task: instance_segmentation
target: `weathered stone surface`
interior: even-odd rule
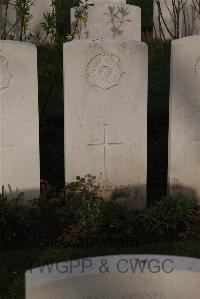
[[[158,3],[160,3],[160,8],[162,13],[162,17],[160,16],[160,12],[158,7],[157,0],[154,0],[153,5],[153,11],[154,31],[154,36],[155,38],[168,39],[172,39],[172,37],[175,33],[174,24],[173,20],[175,15],[173,10],[173,6],[172,3],[174,3],[173,0],[158,0]]]
[[[170,256],[146,255],[120,255],[116,256],[105,256],[93,258],[89,258],[73,261],[68,261],[46,266],[26,272],[26,299],[62,299],[66,298],[73,299],[87,298],[94,299],[98,298],[109,299],[175,299],[179,298],[186,299],[195,299],[199,298],[200,288],[199,280],[200,270],[200,260],[191,258]]]
[[[148,53],[146,44],[134,41],[106,40],[101,39],[96,41],[88,40],[75,41],[64,44],[64,74],[65,96],[65,160],[66,182],[74,181],[77,176],[91,175],[96,177],[96,183],[100,185],[102,193],[105,197],[117,196],[121,200],[129,201],[135,209],[143,209],[146,205],[147,146],[147,85]]]
[[[24,191],[24,200],[30,199],[39,195],[40,183],[39,152],[39,131],[38,108],[37,62],[37,52],[35,46],[25,43],[6,41],[0,41],[0,186],[4,186],[9,198],[14,198]]]
[[[9,34],[7,35],[13,34],[18,36],[19,30],[19,24],[16,22],[17,18],[16,10],[15,6],[11,4],[10,6],[9,4],[9,8],[6,12],[6,6],[4,5],[0,5],[0,33],[2,33],[5,31]],[[5,23],[5,17],[7,13],[7,20]]]
[[[27,35],[30,33],[34,33],[39,32],[42,40],[45,38],[46,34],[43,30],[41,23],[44,22],[44,18],[43,14],[46,13],[51,13],[52,11],[52,6],[51,8],[52,1],[50,0],[33,0],[35,1],[31,1],[30,8],[30,12],[31,18],[29,22],[28,21],[28,26]],[[20,40],[20,27],[21,29],[19,18],[17,15],[17,11],[15,5],[16,0],[11,0],[9,6],[8,6],[6,22],[6,32],[9,34],[7,35],[12,34],[15,36],[15,40]],[[0,9],[0,25],[3,26],[5,22],[5,18],[6,12],[5,6],[1,6]]]
[[[190,36],[194,35],[198,35],[200,32],[200,20],[199,7],[197,6],[197,2],[195,2],[192,0],[188,0],[186,4],[182,14],[181,15],[181,20],[180,37]]]
[[[93,0],[94,2],[94,4],[100,4],[104,3],[109,4],[114,4],[112,3],[117,4],[126,4],[126,0]]]
[[[44,22],[44,18],[43,14],[51,13],[52,11],[52,6],[51,8],[52,0],[35,0],[34,5],[31,6],[31,13],[33,16],[34,17],[30,20],[29,27],[29,31],[30,33],[35,32],[40,32],[42,39],[44,39],[46,34],[43,30],[41,23]]]
[[[109,38],[114,39],[118,38],[121,39],[136,40],[141,41],[141,9],[136,6],[123,4],[122,2],[120,3],[104,1],[101,3],[97,3],[93,6],[88,6],[86,17],[86,21],[81,23],[76,33],[77,33],[78,38],[93,38],[91,39],[100,38]],[[75,27],[74,10],[74,9],[71,10],[72,32]]]
[[[154,11],[153,15],[154,25],[154,37],[165,39],[173,39],[176,35],[176,39],[178,36],[181,37],[195,35],[200,33],[200,18],[199,9],[196,1],[190,0],[185,1],[175,0],[154,0]],[[162,16],[160,16],[160,22],[158,18],[160,14],[158,8],[157,2],[159,2],[161,8]],[[174,3],[174,8],[172,7]],[[178,9],[180,11],[178,14]]]
[[[200,203],[200,186],[199,182],[200,172],[200,155],[200,137],[199,133],[200,123],[200,58],[200,36],[194,36],[177,40],[172,42],[171,64],[171,79],[170,102],[170,120],[169,143],[169,176],[170,194],[181,194],[189,200]]]

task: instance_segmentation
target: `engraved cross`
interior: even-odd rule
[[[104,152],[104,172],[105,174],[106,166],[106,150],[107,146],[123,145],[123,142],[107,142],[106,133],[106,128],[108,125],[109,124],[104,124],[104,141],[101,143],[92,143],[88,144],[89,147],[102,146],[103,146]]]

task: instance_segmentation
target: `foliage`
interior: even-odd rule
[[[86,176],[85,178],[77,177],[76,181],[71,183],[67,184],[64,190],[57,190],[48,186],[38,200],[34,200],[32,208],[27,209],[15,202],[8,202],[5,196],[1,198],[0,231],[1,245],[8,246],[40,246],[45,247],[49,246],[53,247],[57,246],[61,247],[72,246],[85,247],[97,245],[100,246],[128,246],[151,243],[166,240],[183,240],[192,238],[199,233],[200,225],[200,211],[179,197],[173,197],[163,198],[153,206],[143,211],[137,212],[132,210],[125,205],[117,203],[114,201],[105,201],[98,195],[99,189],[94,183],[95,178],[91,176]]]
[[[138,219],[139,227],[145,233],[144,237],[151,240],[155,239],[178,239],[182,233],[182,237],[187,231],[188,226],[192,223],[194,211],[192,205],[185,201],[180,197],[170,197],[168,198],[164,198],[160,201],[158,201],[154,207],[150,209],[145,210],[143,214],[139,215]]]
[[[119,247],[121,246],[113,247],[93,247],[81,249],[77,248],[68,248],[64,249],[58,248],[54,249],[50,248],[46,249],[16,250],[10,250],[0,251],[0,262],[1,266],[0,271],[0,298],[7,299],[25,299],[25,284],[24,275],[25,271],[44,265],[87,257],[123,254],[162,254],[193,257],[200,258],[200,242],[196,239],[192,241],[166,242],[156,243],[149,245],[144,245],[137,247]]]
[[[15,243],[16,239],[20,242],[22,241],[23,243],[23,237],[24,239],[26,233],[29,228],[29,224],[30,224],[27,218],[26,219],[26,214],[28,209],[26,207],[22,206],[20,195],[15,199],[8,201],[8,199],[4,187],[2,187],[2,191],[0,195],[0,246],[2,246],[6,244],[10,244]],[[22,235],[22,240],[21,238]]]
[[[52,13],[43,13],[44,21],[40,25],[44,32],[44,36],[43,38],[39,32],[29,32],[29,26],[30,22],[33,17],[31,11],[31,7],[35,5],[33,0],[17,0],[13,1],[9,0],[1,0],[0,4],[1,20],[2,23],[0,27],[0,39],[11,39],[13,40],[18,39],[21,41],[29,41],[34,42],[39,45],[43,45],[44,44],[49,45],[53,45],[57,38],[56,27],[56,1],[52,0]],[[9,18],[10,11],[16,11],[16,19],[11,20],[11,24]]]

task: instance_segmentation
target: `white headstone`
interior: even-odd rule
[[[51,4],[52,6],[52,0],[34,0],[34,5],[31,6],[31,13],[33,17],[30,21],[29,26],[29,33],[38,32],[41,34],[42,40],[44,39],[46,35],[41,24],[42,23],[44,22],[44,12],[45,14],[50,13],[52,13],[52,9]]]
[[[94,2],[94,4],[126,4],[126,0],[93,0]]]
[[[88,6],[86,13],[86,20],[83,22],[79,22],[78,28],[76,25],[76,20],[74,16],[75,9],[71,9],[71,14],[72,30],[73,32],[75,27],[77,28],[76,32],[77,38],[91,38],[93,39],[98,38],[127,39],[136,40],[141,41],[141,11],[140,7],[135,6],[131,5],[126,5],[126,1],[102,1],[97,3],[93,6]]]
[[[32,199],[39,196],[40,182],[39,153],[39,131],[38,108],[37,61],[37,52],[36,47],[30,44],[10,41],[0,41],[0,186],[4,186],[9,198],[16,198],[22,191],[24,194],[23,199]]]
[[[64,74],[65,96],[65,160],[66,182],[74,181],[77,176],[91,175],[96,177],[96,181],[100,186],[105,197],[110,197],[118,189],[118,196],[130,202],[135,209],[143,209],[146,205],[147,147],[147,90],[148,50],[146,45],[140,42],[110,39],[100,40],[85,40],[69,42],[64,45]]]
[[[8,36],[12,35],[11,34],[15,36],[17,35],[18,37],[19,27],[19,23],[16,23],[17,17],[15,5],[14,6],[11,2],[8,7],[8,9],[6,12],[6,6],[4,5],[0,5],[0,31],[1,35],[5,30],[7,34],[8,32]],[[5,15],[6,17],[6,23],[5,20]]]
[[[34,0],[30,2],[30,15],[32,16],[29,22],[28,21],[28,26],[27,35],[30,33],[35,33],[39,32],[41,36],[41,40],[45,39],[46,34],[43,29],[41,23],[45,22],[44,21],[44,17],[43,14],[50,13],[52,12],[52,6],[51,8],[52,0]],[[17,11],[15,6],[16,2],[15,0],[11,0],[8,7],[6,21],[6,30],[9,34],[13,34],[15,36],[15,40],[19,40],[20,38],[20,23],[19,18],[17,15]],[[0,6],[0,24],[4,25],[6,12],[5,6]]]
[[[200,205],[200,186],[199,182],[200,172],[200,133],[199,135],[200,127],[200,36],[194,36],[192,37],[183,38],[172,42],[171,63],[171,79],[170,102],[170,120],[169,143],[169,176],[170,194],[181,194],[189,200],[196,202]]]
[[[180,0],[155,0],[153,5],[154,9],[153,17],[154,23],[154,37],[164,39],[173,39],[175,35],[177,39],[178,35],[181,37],[194,35],[200,33],[200,18],[199,9],[197,3],[193,0],[180,1]],[[159,7],[157,3],[160,3],[161,13],[159,11],[158,7]],[[161,15],[162,12],[162,17]]]
[[[176,34],[175,33],[174,22],[172,21],[176,18],[173,17],[176,15],[175,10],[173,10],[173,3],[176,3],[177,0],[154,0],[153,3],[153,11],[154,33],[154,37],[160,39],[172,39],[172,35]]]
[[[45,266],[26,272],[26,299],[62,299],[66,298],[71,299],[94,299],[98,298],[102,299],[175,299],[179,298],[186,299],[195,299],[199,298],[200,290],[200,285],[199,281],[200,273],[200,260],[191,258],[170,256],[144,255],[120,255],[116,256],[105,256],[93,258],[89,258],[73,261],[69,261]]]
[[[181,15],[181,26],[180,31],[181,29],[180,36],[181,37],[196,35],[200,34],[200,16],[199,7],[197,6],[197,2],[196,2],[192,0],[188,0],[185,6]]]

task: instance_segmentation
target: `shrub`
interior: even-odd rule
[[[28,209],[18,204],[20,199],[13,201],[8,201],[4,193],[0,198],[0,239],[1,245],[28,246],[56,247],[77,246],[81,247],[92,246],[128,246],[144,244],[165,240],[184,240],[195,236],[199,233],[200,225],[200,209],[194,207],[180,197],[171,197],[163,198],[152,207],[141,212],[136,212],[114,201],[104,201],[98,194],[98,186],[94,185],[95,178],[91,176],[84,177],[86,178],[77,177],[76,181],[66,185],[65,189],[60,191],[46,186],[44,192],[39,199],[34,201],[34,207]]]
[[[138,218],[140,224],[139,227],[143,230],[145,239],[171,239],[177,239],[181,236],[179,235],[184,232],[189,224],[192,223],[194,210],[191,204],[187,202],[179,196],[171,197],[164,198],[157,202],[153,208],[145,210],[143,214],[139,215]]]

